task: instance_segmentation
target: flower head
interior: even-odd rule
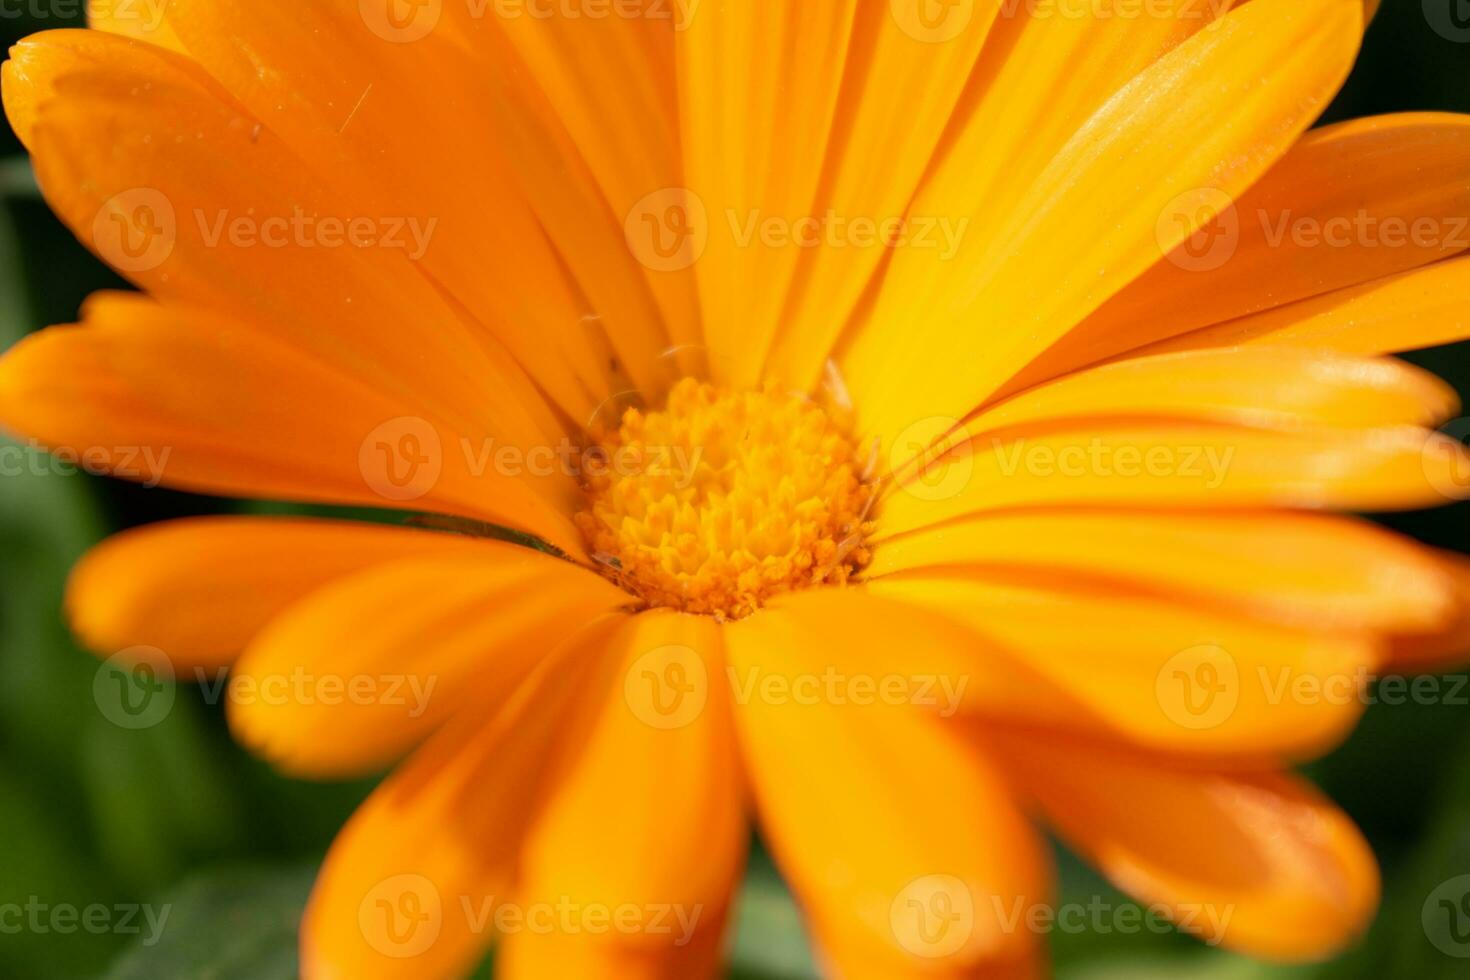
[[[91,31],[42,33],[17,45],[4,69],[5,108],[58,215],[144,293],[96,296],[79,325],[44,330],[0,361],[0,423],[129,478],[139,458],[167,460],[150,482],[227,496],[394,508],[421,517],[395,526],[338,520],[213,518],[148,527],[105,542],[75,570],[69,608],[78,634],[100,651],[154,647],[172,669],[231,666],[230,723],[240,740],[292,774],[331,778],[397,767],[342,832],[323,868],[301,934],[309,978],[457,976],[498,936],[500,977],[714,977],[753,817],[804,910],[825,969],[838,978],[1032,976],[1044,971],[1043,939],[1028,913],[1052,892],[1044,821],[1120,887],[1210,942],[1285,961],[1330,956],[1364,928],[1378,897],[1374,860],[1348,819],[1289,769],[1330,749],[1354,724],[1363,699],[1304,696],[1381,670],[1433,669],[1464,653],[1467,564],[1336,513],[1415,508],[1465,496],[1466,452],[1431,429],[1459,410],[1443,382],[1383,354],[1463,339],[1467,244],[1442,233],[1466,207],[1470,120],[1441,114],[1389,116],[1307,131],[1349,71],[1365,22],[1362,0],[1304,0],[1068,6],[918,0],[514,5],[174,1],[150,21],[99,4]]]

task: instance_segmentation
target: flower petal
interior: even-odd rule
[[[321,777],[368,773],[391,763],[435,728],[479,689],[513,689],[554,651],[590,622],[626,606],[629,596],[603,578],[580,567],[517,545],[486,541],[465,552],[401,559],[335,582],[287,610],[258,635],[236,665],[229,688],[229,721],[238,740],[292,774]]]
[[[814,388],[838,336],[888,253],[887,238],[905,217],[910,200],[959,109],[1001,6],[990,3],[953,5],[934,29],[916,15],[917,5],[892,4],[882,11],[849,0],[791,7],[782,27],[791,41],[775,47],[769,41],[770,9],[729,7],[723,15],[730,23],[698,23],[710,15],[701,10],[688,37],[680,37],[689,151],[698,166],[690,171],[691,185],[712,209],[711,248],[699,267],[713,349],[725,352],[731,384],[750,385],[771,377],[799,391]],[[755,271],[763,287],[753,291],[724,276],[721,263],[732,261]],[[752,100],[764,115],[743,132],[728,124],[728,116],[749,117]],[[745,51],[730,51],[730,38],[738,33]],[[816,50],[832,53],[832,65],[811,56]],[[748,161],[731,176],[730,160]],[[765,228],[778,229],[783,238],[766,237]],[[798,155],[788,151],[793,139],[803,148]],[[753,159],[752,146],[767,157]]]
[[[1143,351],[1197,350],[1223,346],[1268,345],[1273,351],[1281,346],[1310,346],[1356,354],[1373,354],[1417,349],[1451,343],[1470,336],[1470,318],[1459,298],[1470,283],[1470,258],[1459,258],[1380,280],[1342,289],[1165,340]]]
[[[87,0],[87,18],[89,26],[96,30],[110,32],[175,50],[180,50],[180,43],[169,22],[169,0]]]
[[[1330,100],[1352,65],[1363,23],[1359,0],[1252,0],[1188,39],[1138,74],[1088,119],[1028,187],[1009,199],[1004,219],[966,238],[960,252],[949,260],[912,250],[897,254],[867,325],[857,335],[842,365],[867,429],[887,444],[922,413],[964,417],[1064,333],[1157,260],[1161,245],[1171,247],[1193,228],[1159,230],[1159,215],[1184,192],[1208,185],[1233,196],[1252,184],[1295,140]],[[915,213],[970,214],[978,209],[920,197]],[[1003,161],[1012,172],[1031,173],[1017,160]]]
[[[1439,433],[1408,426],[1378,429],[1277,432],[1186,422],[1154,424],[1085,420],[1010,430],[962,443],[957,435],[944,440],[960,446],[886,494],[879,509],[884,533],[897,534],[984,512],[1017,507],[1100,506],[1124,508],[1239,509],[1281,508],[1373,511],[1422,508],[1464,498],[1470,491],[1470,455],[1462,444]]]
[[[1192,351],[1127,359],[1086,369],[1028,390],[975,415],[965,425],[973,433],[1051,420],[1118,417],[1210,420],[1262,428],[1301,429],[1319,425],[1357,427],[1402,424],[1434,427],[1459,413],[1460,401],[1453,387],[1428,372],[1394,359],[1343,356],[1332,351],[1273,347]]]
[[[1378,870],[1370,849],[1350,820],[1304,782],[1283,774],[1233,775],[1175,770],[1160,761],[1079,743],[1066,743],[1003,732],[986,732],[986,737],[1066,840],[1120,887],[1142,901],[1171,909],[1175,923],[1209,941],[1257,957],[1288,961],[1326,959],[1361,934],[1376,909],[1379,892]]]
[[[1003,582],[974,576],[886,577],[859,588],[811,590],[774,603],[788,635],[811,651],[819,692],[835,691],[853,704],[913,704],[941,717],[971,716],[1046,731],[1131,743],[1199,764],[1254,769],[1290,758],[1315,758],[1340,742],[1364,711],[1363,685],[1381,650],[1371,637],[1338,632],[1312,632],[1117,590],[1070,588],[1049,581],[1033,584],[1008,571]],[[737,702],[760,697],[762,671],[736,675]],[[794,686],[778,668],[763,670]]]
[[[157,304],[135,294],[100,294],[87,303],[84,326],[51,328],[24,340],[0,360],[0,424],[72,454],[86,466],[140,482],[222,495],[435,510],[523,528],[575,554],[581,540],[568,515],[578,492],[569,474],[528,477],[529,467],[498,467],[483,459],[469,433],[307,353],[248,323],[200,309]]]
[[[579,688],[574,665],[588,663],[608,636],[608,626],[589,629],[569,644],[560,662],[550,662],[511,699],[511,691],[478,694],[464,710],[374,792],[334,841],[318,877],[301,928],[301,961],[304,980],[356,980],[363,977],[410,980],[467,973],[493,937],[495,901],[512,892],[519,849],[546,787],[546,762],[553,757],[566,714]]]
[[[719,625],[709,618],[655,611],[631,617],[610,641],[608,655],[571,717],[563,757],[550,769],[553,787],[524,847],[516,900],[524,913],[569,905],[569,913],[509,936],[496,965],[500,977],[594,976],[678,979],[715,976],[727,917],[742,868],[747,834]],[[663,685],[669,678],[691,686],[650,690],[644,682]]]
[[[677,36],[677,69],[685,178],[708,217],[707,239],[696,263],[704,334],[713,379],[737,388],[760,384],[760,368],[778,323],[800,251],[797,245],[775,248],[743,239],[732,227],[769,217],[792,222],[809,213],[814,203],[843,78],[843,66],[856,14],[855,0],[815,0],[774,11],[751,4],[720,4],[703,6]]]
[[[609,365],[616,360],[603,329],[617,315],[658,323],[651,301],[611,309],[587,304],[565,266],[564,254],[523,192],[513,153],[532,149],[529,135],[506,128],[504,94],[451,30],[459,3],[415,7],[408,23],[441,21],[413,43],[391,43],[396,32],[390,22],[375,23],[359,5],[327,4],[304,8],[274,1],[242,7],[197,0],[170,0],[170,19],[189,54],[317,172],[353,174],[353,206],[365,215],[432,217],[432,237],[418,262],[431,282],[472,319],[474,327],[502,342],[540,385],[579,425],[588,422],[600,402],[617,389]],[[634,265],[615,237],[604,251],[607,269]],[[642,370],[662,345],[650,340],[628,366]],[[600,216],[599,203],[576,199],[584,225]],[[636,266],[631,287],[620,281],[617,297],[639,295]],[[595,305],[608,301],[607,289],[582,289]],[[559,160],[546,168],[562,176],[568,165]]]
[[[1121,12],[1097,6],[1067,10],[1033,3],[958,3],[928,7],[920,3],[894,3],[885,15],[859,18],[865,34],[850,46],[848,80],[828,161],[838,179],[824,182],[832,208],[813,208],[840,223],[833,232],[841,249],[811,248],[792,297],[794,303],[771,359],[771,373],[798,385],[818,377],[844,330],[863,331],[868,311],[856,302],[890,255],[914,250],[938,264],[949,264],[961,245],[989,231],[988,224],[1008,212],[996,203],[1015,200],[1082,124],[1135,75],[1230,7],[1230,2],[1201,4],[1188,0],[1152,2],[1146,17],[1116,16]],[[925,263],[909,262],[909,271],[895,270],[905,289],[949,289],[951,285],[917,278]],[[872,248],[862,248],[856,221],[872,221],[885,241]],[[960,71],[974,62],[957,102],[950,93]],[[948,116],[937,142],[930,125]],[[855,185],[851,177],[883,186]],[[922,174],[910,169],[916,161],[925,165]]]
[[[1470,665],[1470,559],[1459,553],[1439,552],[1437,558],[1441,569],[1451,582],[1454,598],[1453,615],[1437,629],[1430,631],[1418,631],[1394,638],[1389,647],[1386,670],[1405,672],[1443,672],[1462,669]]]
[[[140,644],[163,650],[176,669],[230,665],[252,638],[292,604],[325,585],[365,569],[404,558],[466,551],[478,545],[470,538],[394,527],[319,520],[220,517],[177,520],[123,532],[91,550],[72,571],[66,602],[74,631],[95,652],[112,652]]]
[[[736,720],[763,828],[779,865],[807,912],[814,937],[835,975],[859,977],[967,977],[1037,973],[1043,951],[1036,935],[1007,926],[1000,902],[1044,903],[1050,888],[1045,847],[1016,807],[989,759],[961,743],[938,717],[908,704],[876,703],[862,706],[825,696],[806,697],[802,678],[819,678],[835,663],[854,624],[835,617],[799,622],[781,608],[768,608],[726,630],[727,649],[737,698]],[[776,697],[763,687],[771,677],[795,683],[792,696]],[[875,620],[892,609],[879,603],[873,610]],[[747,695],[738,689],[754,682]]]
[[[1464,175],[1470,171],[1470,116],[1436,113],[1407,113],[1349,121],[1310,132],[1230,208],[1227,197],[1199,203],[1223,216],[1155,265],[1062,338],[1015,380],[1018,386],[1172,338],[1162,349],[1228,346],[1234,320],[1400,274],[1470,249],[1469,196]],[[1422,302],[1398,308],[1399,322],[1384,327],[1377,346],[1336,345],[1328,335],[1319,338],[1335,349],[1362,354],[1414,348],[1415,310]],[[1447,318],[1437,335],[1455,335]],[[1292,343],[1286,334],[1275,342]]]
[[[666,266],[643,248],[643,215],[662,216],[657,204],[674,204],[682,184],[675,64],[676,35],[698,8],[662,0],[632,0],[614,17],[597,17],[573,4],[544,16],[474,17],[472,5],[451,5],[445,14],[464,31],[474,70],[495,81],[497,95],[487,103],[517,150],[510,158],[526,194],[626,360],[663,355],[659,363],[630,373],[644,385],[675,364],[685,376],[707,373],[694,275],[678,261]],[[650,289],[656,309],[645,307]],[[641,319],[643,336],[634,336]]]
[[[894,575],[942,575],[968,572],[1043,574],[1074,586],[1094,582],[1124,586],[1153,595],[1209,603],[1316,629],[1357,628],[1407,631],[1442,626],[1455,607],[1450,578],[1431,554],[1411,542],[1363,522],[1334,517],[1290,514],[1233,514],[1054,510],[996,512],[876,542],[865,579]]]
[[[568,430],[505,349],[445,298],[413,259],[418,249],[433,244],[432,215],[381,211],[355,169],[320,178],[265,121],[253,116],[194,64],[170,51],[99,31],[34,34],[16,48],[26,71],[10,76],[37,90],[63,93],[40,104],[32,136],[32,159],[46,199],[79,238],[154,296],[233,313],[236,319],[268,326],[278,338],[471,433],[484,433],[523,447],[553,443]],[[361,218],[371,224],[364,238],[356,231]],[[72,50],[80,44],[88,50],[82,63]]]

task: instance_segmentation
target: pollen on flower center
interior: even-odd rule
[[[577,520],[604,572],[648,604],[729,619],[744,618],[777,593],[823,584],[841,584],[869,561],[865,540],[872,488],[865,479],[866,460],[843,413],[771,386],[757,391],[727,392],[687,377],[674,386],[662,411],[626,410],[617,429],[598,438],[600,464],[583,481],[589,501]]]

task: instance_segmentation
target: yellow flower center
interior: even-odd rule
[[[847,414],[769,385],[760,391],[727,392],[687,377],[674,386],[662,411],[626,410],[617,430],[597,439],[599,464],[584,479],[589,503],[576,519],[605,573],[646,603],[726,619],[744,618],[775,594],[816,585],[841,584],[869,561],[864,539],[871,529],[866,520],[873,493],[865,475],[867,459],[858,449]]]

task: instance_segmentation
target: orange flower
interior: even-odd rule
[[[752,810],[805,912],[827,970],[843,978],[1030,976],[1045,970],[1033,908],[1050,899],[1048,860],[1032,819],[1045,820],[1122,888],[1212,942],[1286,961],[1331,955],[1363,928],[1377,902],[1376,866],[1350,821],[1287,770],[1331,748],[1356,721],[1363,676],[1443,665],[1465,651],[1465,564],[1332,512],[1416,508],[1464,495],[1461,447],[1430,430],[1459,409],[1444,383],[1382,354],[1464,338],[1470,120],[1446,115],[1386,116],[1305,132],[1350,70],[1364,24],[1361,0],[1052,4],[855,0],[507,4],[178,0],[98,6],[94,31],[44,33],[17,45],[4,69],[4,103],[51,204],[82,238],[148,294],[95,297],[83,320],[27,339],[0,363],[0,417],[9,428],[132,477],[220,495],[388,507],[438,515],[430,528],[319,520],[207,519],[146,528],[104,543],[75,571],[69,609],[80,636],[101,652],[152,645],[176,673],[231,665],[230,722],[241,740],[293,774],[329,778],[374,772],[408,756],[343,831],[326,860],[302,930],[308,977],[442,977],[466,970],[498,932],[500,977],[714,976]]]

